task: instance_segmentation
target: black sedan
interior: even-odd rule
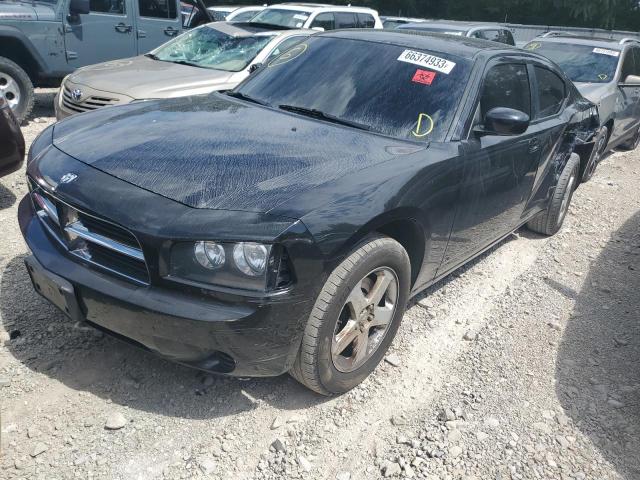
[[[580,155],[588,155],[598,118],[593,105],[579,96],[569,80],[549,61],[534,54],[480,40],[380,31],[338,31],[315,36],[267,64],[232,93],[130,104],[85,114],[61,122],[41,134],[30,151],[28,169],[31,191],[19,207],[20,228],[33,254],[25,261],[36,289],[68,315],[178,362],[217,373],[245,376],[270,376],[289,372],[306,386],[324,395],[347,391],[366,378],[384,356],[400,324],[409,299],[525,224],[538,233],[553,234],[561,227],[577,182]]]
[[[25,142],[18,123],[8,103],[2,94],[0,94],[0,177],[7,175],[19,169],[23,164],[25,152]]]

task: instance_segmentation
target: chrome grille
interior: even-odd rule
[[[112,98],[99,96],[91,96],[81,101],[75,101],[72,97],[70,89],[65,85],[62,90],[62,103],[64,107],[75,112],[80,113],[93,110],[99,108],[118,104],[120,100],[116,98]]]
[[[90,264],[139,284],[149,284],[149,275],[143,252],[135,236],[123,227],[77,209],[61,201],[30,180],[31,197],[37,216],[48,231],[70,254]]]

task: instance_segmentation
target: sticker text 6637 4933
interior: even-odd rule
[[[448,60],[440,58],[436,56],[412,50],[404,50],[397,60],[400,61],[410,63],[448,74],[452,71],[456,64]]]

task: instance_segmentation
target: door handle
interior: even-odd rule
[[[529,153],[533,153],[537,152],[540,148],[540,143],[538,139],[536,138],[534,138],[529,141],[529,148],[528,146]]]
[[[179,30],[173,28],[174,27],[167,27],[164,31],[165,35],[172,37],[177,35],[179,32]]]
[[[132,27],[131,25],[127,25],[123,23],[120,23],[114,26],[115,30],[120,33],[129,33],[132,31]]]

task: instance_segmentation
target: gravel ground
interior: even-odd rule
[[[287,377],[245,380],[210,376],[170,363],[70,321],[34,293],[23,265],[26,250],[16,222],[17,201],[27,192],[23,171],[0,179],[0,359],[1,439],[0,478],[85,478],[152,479],[160,478],[275,479],[294,478],[352,480],[381,478],[474,479],[640,479],[640,239],[639,152],[609,154],[591,182],[578,188],[563,231],[549,239],[521,230],[463,269],[426,291],[412,302],[389,356],[370,378],[349,394],[330,399],[318,397]],[[53,90],[38,90],[35,119],[23,128],[28,144],[51,121]]]

